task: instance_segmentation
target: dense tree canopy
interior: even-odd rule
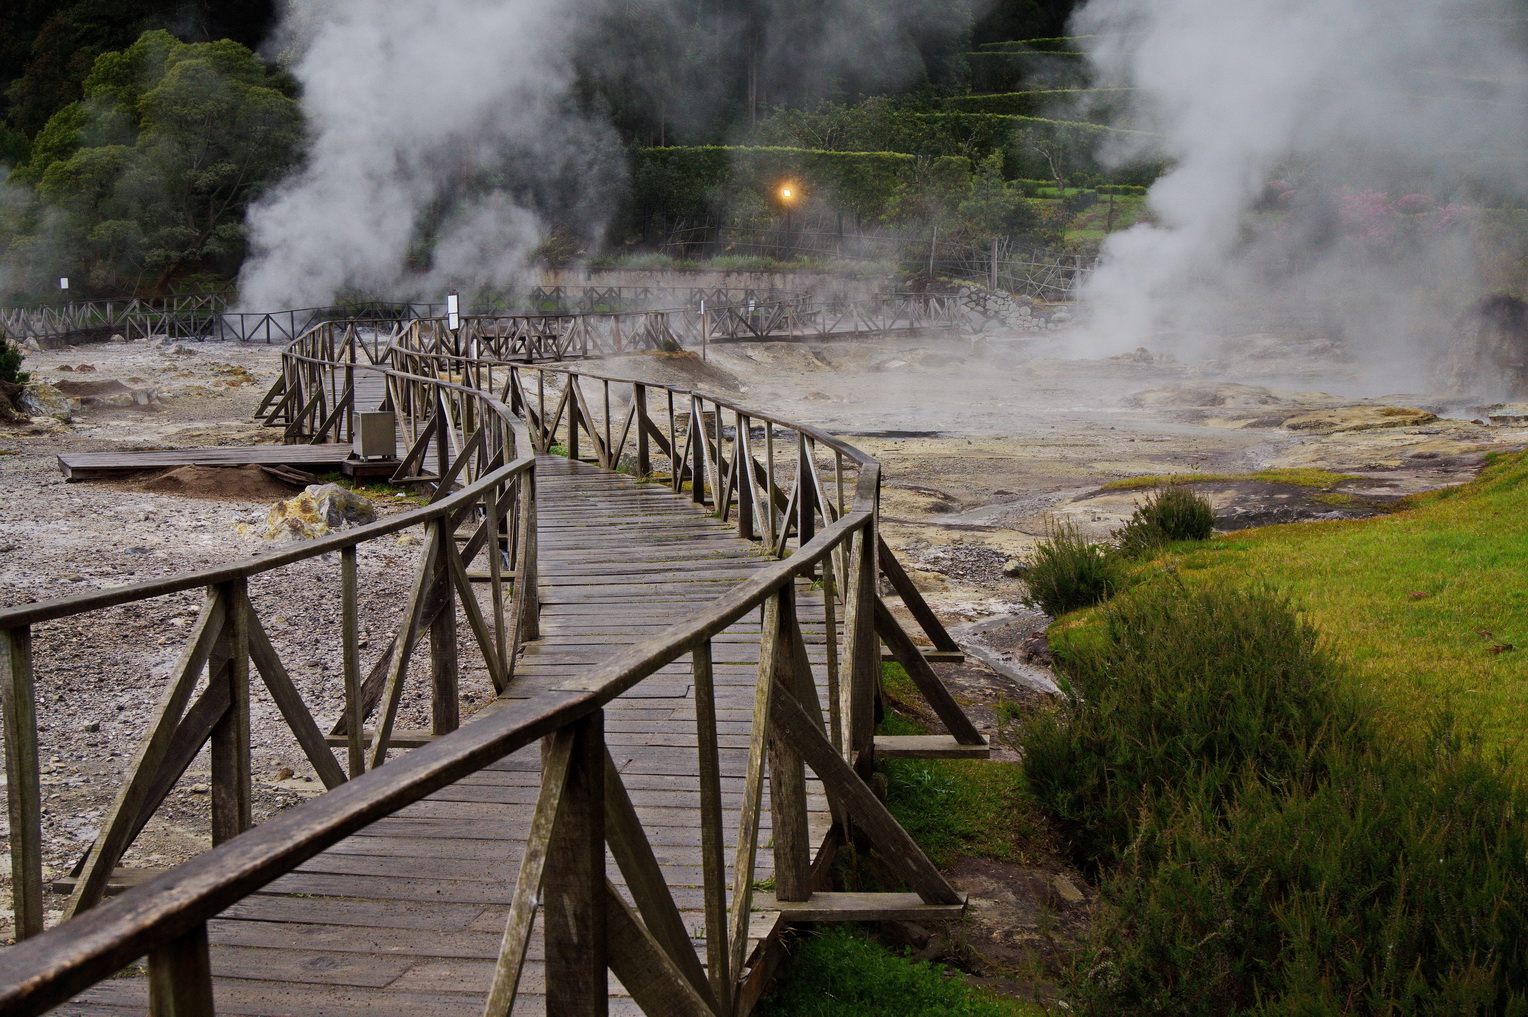
[[[93,287],[161,291],[172,281],[202,269],[225,273],[235,267],[243,249],[243,215],[250,201],[294,161],[302,131],[302,118],[288,79],[270,69],[246,47],[230,40],[188,44],[156,29],[126,49],[101,55],[83,82],[82,98],[54,113],[34,139],[30,160],[16,170],[15,180],[34,186],[40,202],[13,242],[31,246],[30,266],[40,273],[84,276]]]

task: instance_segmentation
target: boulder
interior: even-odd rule
[[[1437,415],[1427,411],[1413,408],[1375,405],[1351,405],[1311,411],[1294,415],[1284,420],[1282,426],[1290,430],[1305,430],[1332,433],[1419,426],[1431,423],[1438,419]]]
[[[21,409],[34,417],[49,417],[65,423],[70,422],[78,404],[54,386],[43,382],[31,382],[23,388],[20,398]]]
[[[294,498],[277,502],[267,514],[265,539],[274,539],[287,536],[310,539],[324,535],[348,525],[357,525],[376,521],[375,507],[369,499],[353,491],[334,484],[310,485]]]

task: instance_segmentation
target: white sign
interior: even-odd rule
[[[60,290],[67,290],[69,287],[69,279],[66,277],[61,277],[59,281]]]

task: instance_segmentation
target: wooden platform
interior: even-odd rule
[[[539,751],[515,754],[351,837],[238,905],[209,925],[219,1014],[348,1017],[480,1015],[539,783]],[[552,456],[537,462],[543,639],[527,648],[507,698],[527,697],[578,676],[589,665],[662,629],[768,563],[724,525],[667,489]],[[608,744],[692,936],[703,936],[698,778],[690,667],[687,661],[653,675],[614,703],[604,716]],[[757,615],[718,636],[714,643],[724,800],[733,825],[743,782],[759,653]],[[144,1012],[145,979],[124,976],[103,983],[56,1012],[96,1016]],[[544,1013],[539,921],[514,1014]],[[821,615],[801,588],[801,616],[820,683],[824,648]],[[812,843],[822,845],[829,826],[825,796],[809,788]],[[756,910],[750,924],[756,945],[781,927],[780,911]],[[640,1013],[612,977],[612,1014]],[[770,876],[766,850],[756,880]],[[760,843],[769,843],[767,803]],[[617,867],[607,862],[608,873],[620,884]],[[767,893],[755,905],[773,906]]]
[[[254,464],[291,467],[309,472],[337,472],[352,453],[350,444],[324,444],[320,445],[278,445],[226,446],[177,450],[126,451],[69,453],[58,456],[59,468],[67,480],[74,481],[110,477],[126,473],[197,465],[230,466]]]

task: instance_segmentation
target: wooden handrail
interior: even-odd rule
[[[555,830],[561,848],[526,853],[531,876],[562,902],[546,926],[550,1010],[572,1012],[604,987],[607,962],[644,1006],[698,1015],[743,1009],[744,964],[765,770],[770,772],[778,901],[809,898],[803,766],[811,764],[833,804],[835,818],[864,829],[928,906],[958,910],[960,898],[879,802],[864,779],[872,748],[872,710],[879,670],[877,561],[888,553],[876,532],[881,469],[877,460],[827,433],[691,389],[632,382],[565,365],[529,366],[410,346],[421,334],[417,324],[391,344],[388,369],[348,361],[353,335],[336,344],[333,325],[312,329],[285,353],[284,371],[306,371],[336,399],[350,399],[356,371],[384,370],[391,402],[415,435],[434,436],[442,489],[472,455],[483,456],[481,406],[512,431],[516,460],[479,462],[480,475],[466,487],[417,510],[276,554],[147,583],[0,611],[0,631],[25,633],[37,622],[197,588],[214,590],[183,659],[171,727],[202,665],[217,678],[217,645],[281,672],[244,591],[249,577],[332,551],[342,551],[350,590],[357,544],[423,522],[429,535],[396,644],[365,684],[385,702],[369,771],[361,757],[362,682],[347,651],[345,681],[351,780],[241,833],[225,819],[219,846],[0,952],[0,1013],[38,1015],[149,954],[151,986],[201,1013],[211,1013],[206,923],[225,909],[355,832],[526,746],[555,734],[537,811],[538,829]],[[488,546],[496,583],[501,489],[518,480],[520,497],[532,498],[536,449],[564,426],[574,455],[581,427],[608,469],[619,465],[634,423],[644,464],[649,437],[667,451],[676,492],[686,470],[697,502],[709,494],[723,521],[734,507],[742,536],[762,519],[770,553],[781,555],[794,531],[793,548],[666,629],[555,687],[455,728],[454,714],[436,716],[438,737],[381,767],[414,633],[432,623],[429,589],[459,592],[496,683],[508,682],[504,633],[489,633],[469,589],[465,563]],[[695,957],[603,741],[603,707],[660,669],[692,655],[698,684],[710,683],[711,640],[762,607],[766,618],[730,916],[707,934],[708,976]],[[696,701],[706,844],[706,904],[710,923],[726,913],[714,707]],[[796,614],[796,585],[821,576],[829,635],[828,718],[821,709]],[[491,1008],[514,998],[536,886],[519,887],[495,974]],[[517,640],[535,626],[534,501],[520,501],[509,546],[519,548]],[[564,394],[554,414],[532,404],[519,371],[564,376]],[[788,494],[776,483],[773,427],[795,434],[795,488]],[[634,875],[635,912],[600,876],[606,840],[620,867]],[[481,502],[484,522],[458,553],[452,531]],[[669,401],[666,437],[638,406],[656,393]],[[812,450],[830,450],[839,494],[829,497]],[[625,426],[614,418],[609,386],[633,385]],[[610,950],[592,958],[573,948],[591,928],[604,944],[607,915]],[[844,668],[836,664],[837,601],[843,601]],[[749,433],[764,425],[766,463],[755,460]],[[226,673],[235,697],[249,678],[238,664]],[[676,400],[689,416],[682,450],[675,424]],[[603,408],[593,407],[580,382],[603,386]],[[135,792],[124,791],[117,811],[145,798],[141,776]],[[729,461],[724,447],[723,414],[735,422]],[[110,860],[89,868],[98,890]],[[854,470],[852,493],[844,491],[846,461]],[[447,439],[458,448],[456,463],[447,463]],[[114,846],[126,827],[113,816]]]

